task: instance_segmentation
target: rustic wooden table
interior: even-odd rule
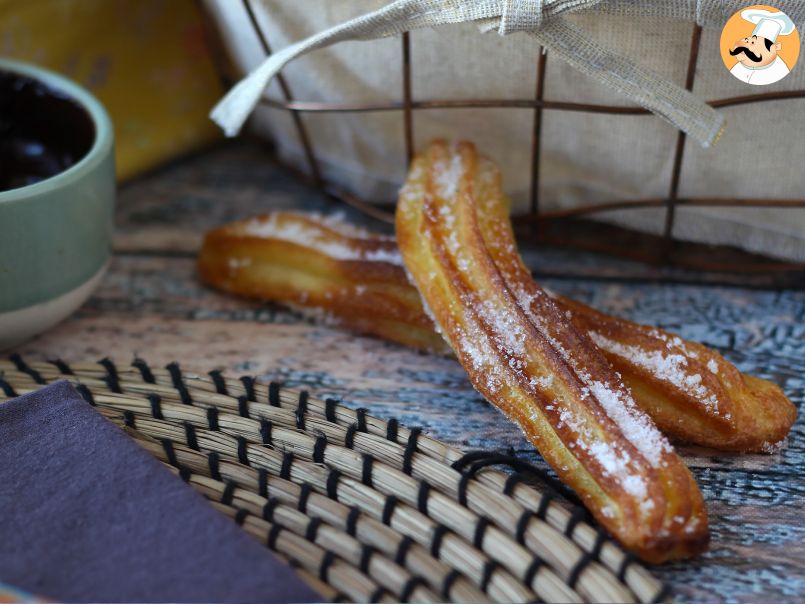
[[[335,396],[384,418],[395,417],[409,426],[419,425],[438,438],[465,448],[515,449],[519,455],[538,461],[538,456],[521,434],[474,391],[460,366],[454,360],[418,354],[402,347],[315,324],[284,308],[226,297],[202,286],[195,277],[194,256],[205,230],[224,222],[275,209],[333,210],[333,203],[288,175],[258,143],[236,142],[179,163],[121,188],[114,259],[100,289],[75,316],[20,349],[29,358],[99,359],[105,355],[124,363],[138,355],[157,365],[176,360],[187,366],[202,369],[224,368],[308,388],[320,396]],[[776,381],[799,406],[805,394],[805,291],[764,289],[764,278],[754,279],[752,288],[739,286],[735,277],[658,269],[577,252],[528,249],[526,258],[543,284],[611,313],[662,327],[719,349],[742,370]],[[708,500],[712,531],[711,551],[697,559],[655,569],[683,600],[780,602],[805,599],[805,486],[801,473],[805,455],[805,422],[799,418],[785,448],[773,455],[723,455],[687,447],[681,449]]]

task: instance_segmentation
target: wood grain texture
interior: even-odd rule
[[[419,354],[394,345],[319,324],[276,306],[222,296],[197,283],[193,255],[204,231],[223,222],[278,208],[333,210],[331,203],[284,173],[257,144],[237,142],[171,167],[131,184],[121,192],[115,258],[99,290],[75,316],[19,349],[35,358],[62,357],[70,361],[95,360],[107,355],[125,364],[138,354],[157,366],[176,360],[197,369],[225,368],[234,373],[255,375],[310,389],[320,396],[334,396],[384,418],[395,417],[409,426],[419,425],[436,437],[465,448],[513,449],[539,464],[536,453],[516,429],[476,393],[455,360]],[[677,332],[684,337],[716,347],[740,369],[776,381],[801,410],[805,396],[805,291],[763,289],[761,279],[739,288],[735,276],[685,273],[559,250],[528,250],[525,255],[543,285],[608,312]],[[660,567],[654,572],[671,583],[681,600],[734,601],[797,601],[805,595],[805,528],[802,521],[805,504],[805,483],[800,475],[805,462],[805,420],[798,418],[785,449],[772,455],[721,455],[688,446],[679,449],[696,476],[708,503],[713,539],[710,551],[696,560]]]

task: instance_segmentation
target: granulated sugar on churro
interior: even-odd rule
[[[683,355],[674,353],[666,347],[666,350],[647,351],[637,346],[628,345],[612,340],[601,334],[590,330],[589,335],[597,345],[601,348],[626,359],[638,366],[647,370],[652,374],[686,391],[705,407],[706,411],[715,415],[719,415],[719,404],[717,396],[705,386],[701,375],[688,371],[689,366],[688,359]],[[717,364],[710,359],[708,366],[712,373],[717,373]],[[715,369],[711,368],[711,364],[715,365]]]
[[[316,215],[307,215],[311,222],[303,224],[295,221],[283,220],[284,214],[272,214],[253,218],[243,224],[243,233],[253,236],[284,241],[313,248],[332,258],[342,260],[369,261],[385,262],[401,266],[402,260],[391,237],[375,236],[370,238],[364,230],[347,223],[339,216],[330,216],[317,225],[315,221]],[[335,241],[320,229],[322,224],[346,238],[358,238],[364,241],[369,240],[378,244],[374,249],[357,248],[348,241]]]

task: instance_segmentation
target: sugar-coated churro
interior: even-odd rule
[[[588,336],[581,332],[524,270],[513,242],[506,239],[507,229],[493,230],[495,222],[490,218],[483,236],[478,208],[489,198],[503,196],[492,162],[479,161],[473,146],[465,142],[453,147],[439,141],[415,158],[398,202],[396,220],[398,244],[406,265],[418,289],[476,389],[517,424],[563,480],[574,489],[594,515],[623,544],[646,560],[656,562],[690,556],[705,549],[709,540],[706,510],[700,493],[688,469],[647,415],[636,406],[629,391]]]
[[[329,321],[339,323],[361,332],[381,337],[423,350],[443,353],[449,350],[441,337],[434,332],[432,321],[423,313],[419,294],[407,281],[400,256],[393,239],[370,234],[335,220],[289,213],[274,213],[223,226],[208,233],[198,258],[198,269],[202,280],[220,289],[243,296],[278,302],[315,313]]]

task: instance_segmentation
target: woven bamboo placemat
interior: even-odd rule
[[[29,362],[17,355],[0,362],[0,391],[9,399],[61,378],[72,382],[84,398],[222,511],[296,568],[297,572],[330,601],[593,602],[647,602],[668,600],[669,590],[590,521],[584,509],[567,501],[572,495],[537,468],[506,454],[482,451],[464,452],[392,420],[384,421],[330,399],[318,400],[304,390],[287,389],[276,383],[263,384],[248,376],[233,378],[216,371],[193,373],[174,363],[155,369],[139,358],[127,366],[104,359],[96,363]],[[535,488],[530,478],[539,478],[545,487]],[[515,469],[514,473],[499,471],[497,464]]]

